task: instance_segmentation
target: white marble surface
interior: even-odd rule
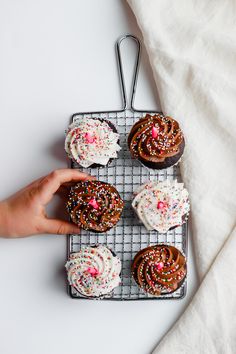
[[[2,0],[0,6],[0,135],[0,151],[1,180],[0,199],[4,198],[35,178],[46,173],[55,168],[66,166],[66,159],[63,150],[63,134],[71,114],[77,111],[112,109],[120,108],[120,92],[113,44],[122,33],[130,32],[140,36],[137,26],[130,10],[124,1],[114,0],[87,1],[77,0],[20,0]],[[63,269],[66,255],[66,236],[42,236],[18,240],[0,239],[0,280],[1,284],[0,301],[0,354],[65,354],[70,353],[93,354],[144,354],[149,353],[186,307],[196,287],[197,283],[190,240],[188,295],[183,301],[158,301],[125,303],[80,301],[70,299],[66,293]],[[156,95],[147,58],[144,58],[138,87],[137,104],[138,108],[156,108]],[[132,44],[127,50],[126,60],[127,68],[132,66]],[[54,204],[53,209],[59,206]]]

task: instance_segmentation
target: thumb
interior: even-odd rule
[[[45,225],[45,232],[49,234],[56,234],[60,235],[67,234],[78,234],[80,231],[79,227],[73,224],[72,223],[57,219],[48,219]]]

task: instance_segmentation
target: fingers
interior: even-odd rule
[[[80,231],[80,229],[75,225],[69,222],[64,221],[62,220],[52,219],[48,219],[44,226],[44,232],[48,233],[49,234],[56,234],[60,235],[71,234],[78,234]]]
[[[57,191],[56,194],[61,198],[65,200],[67,200],[69,195],[70,189],[72,187],[67,187],[63,185],[61,185]]]
[[[53,195],[59,188],[62,184],[74,181],[86,180],[90,180],[94,179],[94,177],[75,169],[60,169],[54,171],[44,178],[42,180],[39,185],[39,191],[41,200],[43,204],[47,204],[51,199]]]
[[[63,184],[58,188],[59,189],[55,192],[60,195],[61,193],[68,192],[70,191],[71,187],[75,185],[75,182],[68,182]]]
[[[76,185],[75,184],[75,182],[69,182],[62,184],[55,193],[61,197],[61,198],[66,200],[67,199],[72,186]]]

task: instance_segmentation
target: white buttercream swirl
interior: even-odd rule
[[[182,225],[187,218],[190,210],[190,205],[188,197],[188,192],[184,187],[183,183],[179,183],[176,181],[170,181],[156,182],[158,181],[148,183],[140,187],[135,194],[136,195],[132,203],[133,208],[144,225],[149,231],[156,230],[163,233],[167,232],[170,228],[177,226]]]
[[[82,249],[77,253],[71,253],[69,259],[65,265],[67,272],[69,284],[75,288],[79,293],[87,297],[99,297],[111,293],[113,289],[119,285],[121,281],[120,277],[121,267],[121,262],[119,258],[113,255],[111,251],[106,247],[102,245],[94,247],[88,246]]]
[[[110,159],[117,158],[117,153],[121,148],[118,144],[119,134],[114,132],[105,120],[104,121],[94,118],[80,118],[73,122],[69,127],[66,133],[65,149],[69,157],[79,164],[83,167],[86,168],[90,166],[95,163],[106,166]]]

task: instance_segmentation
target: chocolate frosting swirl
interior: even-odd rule
[[[124,204],[117,191],[113,185],[99,181],[82,181],[72,187],[69,195],[69,199],[67,203],[67,209],[73,222],[83,229],[98,232],[105,232],[114,226],[120,219]]]
[[[148,114],[145,117],[140,119],[132,128],[128,138],[128,143],[132,157],[140,159],[144,163],[160,163],[164,161],[168,158],[172,158],[176,155],[182,154],[184,146],[184,140],[182,132],[177,121],[170,117],[159,114],[152,115]]]
[[[173,292],[179,288],[183,283],[186,276],[187,269],[186,264],[186,259],[178,249],[173,246],[163,245],[157,245],[153,246],[150,246],[138,252],[135,257],[132,264],[132,273],[136,282],[144,291],[153,295],[160,295]]]

